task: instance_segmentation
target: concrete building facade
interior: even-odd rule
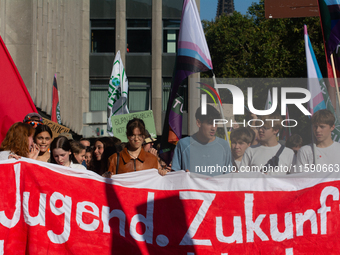
[[[62,124],[70,128],[76,133],[85,137],[106,136],[107,106],[107,91],[115,53],[120,50],[129,82],[129,90],[128,105],[130,112],[153,110],[157,135],[161,135],[175,62],[183,0],[28,0],[0,0],[0,33],[19,71],[38,110],[50,116],[51,112],[53,76],[57,73],[57,82],[60,95],[60,105]],[[194,74],[185,83],[193,86],[184,85],[179,92],[185,99],[183,125],[183,135],[188,134],[188,111],[195,111],[199,103],[199,92],[196,85],[199,74]],[[196,0],[198,8],[200,0]]]
[[[89,12],[90,4],[89,0],[79,0],[75,1],[63,0],[0,0],[0,34],[14,61],[37,108],[48,115],[51,115],[52,99],[52,90],[54,74],[57,74],[57,82],[60,95],[60,105],[62,124],[70,128],[76,133],[81,134],[83,123],[83,113],[88,112],[89,106],[89,26]]]
[[[112,69],[115,54],[119,49],[129,82],[128,109],[132,112],[148,110],[153,110],[157,135],[161,135],[174,67],[175,63],[183,0],[91,0],[90,7],[91,48],[90,53],[90,112],[85,114],[84,123],[89,125],[84,128],[83,136],[89,136],[101,134],[106,134],[106,102],[109,79]],[[194,110],[200,100],[188,100],[189,96],[188,86],[184,85],[180,92],[185,99],[183,123],[183,134],[188,134],[188,110],[191,106],[188,102],[195,102]],[[199,96],[199,92],[194,91],[192,95]],[[192,76],[199,78],[199,74]],[[199,8],[199,0],[196,2]],[[109,37],[110,42],[106,41]],[[190,82],[191,78],[186,83]]]

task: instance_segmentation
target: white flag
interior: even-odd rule
[[[265,110],[267,110],[271,108],[272,106],[272,101],[270,89],[269,88],[268,93],[267,100],[265,106]]]
[[[114,60],[113,67],[109,83],[108,96],[107,117],[108,115],[107,126],[107,131],[110,136],[113,136],[111,118],[111,117],[115,115],[126,114],[130,113],[127,107],[128,86],[128,82],[124,67],[120,55],[120,51],[118,51],[116,55]]]

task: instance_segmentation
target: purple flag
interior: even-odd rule
[[[175,144],[182,136],[182,110],[183,100],[177,93],[180,85],[190,74],[198,72],[204,72],[212,69],[212,64],[209,50],[206,41],[200,18],[195,1],[193,0],[185,0],[183,6],[181,22],[179,36],[178,49],[174,74],[172,82],[171,92],[169,98],[165,123],[163,130],[162,141],[162,149],[167,142]]]

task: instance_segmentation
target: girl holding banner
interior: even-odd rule
[[[162,169],[160,165],[156,156],[144,150],[142,145],[143,145],[146,133],[144,121],[138,118],[134,118],[127,123],[126,129],[126,133],[128,140],[128,144],[120,153],[116,153],[109,158],[109,173],[104,175],[107,177],[112,174],[118,174],[130,172],[137,171],[145,170],[154,168],[158,170],[161,175],[166,175],[167,170]]]

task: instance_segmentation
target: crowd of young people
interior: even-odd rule
[[[155,139],[151,137],[141,119],[131,119],[126,127],[127,144],[114,137],[102,137],[95,140],[92,147],[90,139],[82,138],[79,142],[69,138],[69,134],[59,136],[53,139],[52,131],[48,126],[43,124],[43,120],[39,114],[35,113],[28,114],[22,122],[18,122],[12,125],[0,147],[0,160],[24,157],[74,168],[93,171],[105,177],[109,177],[113,175],[156,168],[161,176],[170,171],[184,170],[199,174],[214,176],[234,172],[260,172],[270,175],[279,175],[316,170],[319,166],[323,169],[328,166],[335,170],[340,168],[340,160],[337,154],[340,149],[340,144],[332,140],[332,132],[335,127],[335,117],[329,110],[319,110],[311,118],[312,127],[314,138],[312,144],[303,146],[302,138],[298,135],[291,135],[284,146],[277,138],[281,128],[280,124],[282,120],[281,116],[275,113],[257,118],[264,124],[256,127],[240,127],[232,130],[230,137],[230,147],[226,140],[216,137],[217,128],[212,121],[220,118],[220,114],[213,106],[207,105],[207,114],[201,114],[201,108],[197,109],[195,117],[198,130],[194,135],[181,139],[175,148],[172,163],[168,167],[160,158],[157,150],[154,146]],[[275,119],[275,122],[265,122],[264,119]]]
[[[335,116],[328,110],[318,110],[311,118],[312,127],[314,138],[313,143],[302,147],[303,143],[301,136],[295,134],[288,138],[286,143],[278,140],[278,135],[282,128],[281,124],[282,118],[279,114],[275,113],[265,116],[252,118],[258,120],[250,126],[233,129],[230,135],[231,153],[228,144],[221,142],[225,141],[215,136],[217,129],[213,122],[214,119],[220,119],[219,113],[214,107],[207,105],[207,115],[200,115],[201,108],[197,108],[196,117],[197,125],[199,129],[194,135],[180,140],[176,146],[172,164],[172,170],[179,170],[184,169],[188,171],[206,175],[213,176],[234,172],[260,172],[264,174],[276,176],[290,174],[300,172],[314,172],[320,169],[332,171],[340,171],[340,158],[336,156],[340,148],[340,143],[332,141],[332,132],[335,127]],[[269,122],[265,119],[276,120]]]
[[[128,122],[126,129],[126,134],[128,139],[128,143],[122,143],[118,138],[112,137],[101,137],[95,140],[93,147],[89,139],[83,138],[79,141],[73,140],[72,135],[68,133],[59,135],[53,139],[53,134],[49,126],[43,124],[43,119],[38,113],[30,113],[25,118],[23,122],[18,122],[12,125],[0,147],[0,160],[14,158],[19,159],[22,157],[26,157],[40,161],[58,164],[67,167],[93,171],[108,178],[113,174],[117,174],[150,169],[154,168],[158,170],[160,175],[164,175],[170,170],[160,166],[159,159],[156,151],[151,145],[155,141],[146,130],[143,120],[139,119],[133,119]]]

